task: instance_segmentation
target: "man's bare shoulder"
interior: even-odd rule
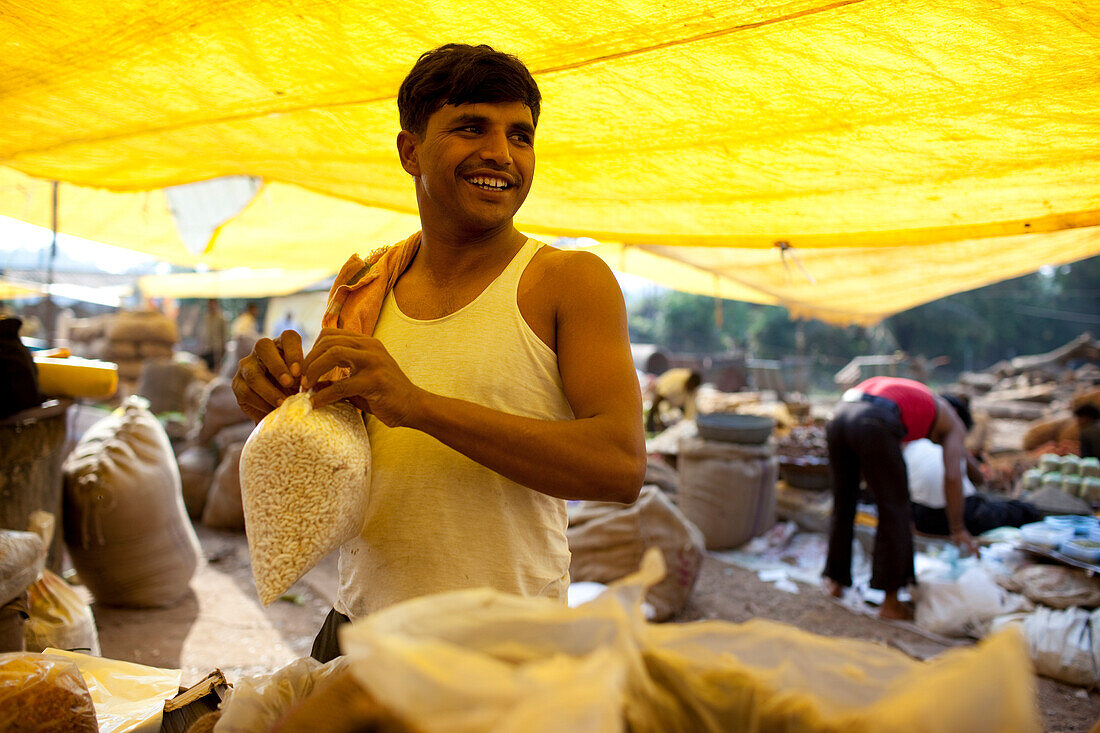
[[[567,250],[547,245],[541,248],[532,259],[530,266],[531,273],[540,290],[544,288],[559,294],[580,295],[591,292],[593,288],[601,291],[609,289],[619,292],[618,285],[613,273],[603,260],[591,252],[580,250]]]

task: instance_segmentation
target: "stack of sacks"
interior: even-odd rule
[[[116,363],[118,367],[120,382],[128,387],[128,392],[133,393],[145,363],[158,359],[171,359],[173,352],[173,347],[179,340],[178,330],[174,322],[157,311],[121,311],[107,319],[104,325],[105,345],[99,358]]]
[[[106,343],[104,336],[104,331],[106,320],[109,316],[102,315],[72,320],[70,324],[69,339],[69,348],[72,354],[89,359],[100,359],[105,349]]]
[[[188,514],[193,519],[217,528],[244,530],[243,512],[240,508],[240,490],[238,472],[241,446],[253,429],[255,423],[240,410],[229,379],[219,376],[207,383],[199,396],[197,414],[191,426],[186,447],[179,453],[178,460],[183,495]],[[210,515],[205,514],[209,503],[212,507]],[[225,511],[232,506],[233,511]]]

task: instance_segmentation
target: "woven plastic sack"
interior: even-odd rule
[[[31,532],[0,529],[0,606],[4,605],[25,592],[38,576],[44,567],[45,553],[43,542],[39,536]]]
[[[122,408],[96,423],[84,435],[61,467],[65,479],[63,520],[65,542],[79,576],[100,604],[127,607],[164,607],[178,602],[189,591],[189,582],[197,566],[200,549],[182,500],[179,471],[168,437],[156,417],[145,408],[142,398],[129,398]]]
[[[202,516],[202,523],[206,526],[213,528],[236,531],[245,530],[245,525],[240,478],[240,460],[244,442],[229,446],[224,453],[211,480]]]
[[[681,440],[678,461],[679,484],[678,506],[686,518],[699,527],[705,537],[707,549],[718,550],[737,547],[768,530],[776,521],[776,482],[778,474],[778,464],[774,456],[774,444],[746,445],[691,438]]]
[[[0,729],[8,733],[99,733],[94,704],[86,684],[77,666],[66,658],[35,653],[0,653]]]
[[[177,459],[181,482],[181,492],[189,517],[195,521],[202,518],[213,477],[218,465],[218,455],[215,450],[197,445],[191,445],[181,452]]]
[[[340,628],[340,641],[358,680],[366,689],[428,732],[467,733],[492,716],[528,698],[513,697],[515,672],[528,666],[563,659],[575,665],[596,664],[600,654],[608,654],[608,681],[616,664],[625,674],[621,687],[601,685],[599,695],[619,706],[621,719],[633,733],[718,733],[728,731],[940,731],[947,733],[989,729],[1005,733],[1041,731],[1030,661],[1019,633],[998,633],[973,648],[950,650],[932,662],[919,662],[894,649],[861,640],[824,637],[783,624],[758,620],[740,624],[714,620],[690,624],[654,624],[643,621],[640,606],[646,587],[659,580],[664,571],[660,551],[651,548],[638,572],[592,602],[570,609],[541,598],[521,598],[483,589],[442,593],[397,604]],[[537,730],[616,730],[606,719],[592,726],[558,727],[550,712]],[[559,683],[564,690],[571,678],[554,678],[534,697],[550,698]],[[572,670],[578,679],[583,667]]]
[[[370,477],[370,447],[361,412],[345,402],[314,409],[306,392],[286,399],[283,404],[263,418],[245,444],[240,461],[241,492],[253,574],[261,601],[266,606],[281,596],[290,586],[331,552],[360,532],[364,524]]]
[[[668,572],[664,578],[649,589],[646,598],[655,613],[651,620],[664,621],[683,610],[695,585],[703,561],[704,539],[700,530],[683,516],[667,496],[655,486],[644,486],[636,502],[630,505],[610,505],[602,504],[589,508],[586,502],[570,516],[573,522],[567,531],[571,554],[570,577],[572,581],[590,581],[606,583],[620,579],[638,570],[646,548],[657,547],[662,551]]]

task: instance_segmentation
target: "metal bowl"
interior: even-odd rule
[[[698,433],[702,439],[744,444],[761,444],[767,441],[775,427],[775,420],[770,417],[742,414],[723,413],[711,413],[697,416],[696,422]]]
[[[790,486],[794,488],[821,491],[829,490],[832,486],[831,474],[828,459],[816,458],[805,458],[785,460],[781,458],[779,464],[780,477]]]

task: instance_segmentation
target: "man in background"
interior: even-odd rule
[[[977,544],[966,529],[963,517],[962,467],[965,455],[965,426],[948,402],[917,381],[890,377],[873,377],[846,392],[825,429],[833,484],[834,504],[824,577],[827,590],[836,597],[842,596],[845,587],[852,585],[851,566],[855,518],[862,476],[873,495],[878,512],[870,586],[886,593],[878,615],[891,619],[911,618],[911,610],[898,599],[898,591],[915,580],[909,492],[903,445],[925,437],[943,448],[945,508],[951,540],[965,552],[978,553]]]
[[[258,321],[259,309],[257,304],[253,302],[249,302],[244,310],[234,321],[230,329],[230,335],[235,338],[245,336],[251,336],[256,337],[260,335],[260,330]]]
[[[198,341],[199,349],[199,354],[212,372],[217,372],[225,352],[228,330],[226,320],[221,310],[219,300],[210,297],[207,301],[199,327]]]

